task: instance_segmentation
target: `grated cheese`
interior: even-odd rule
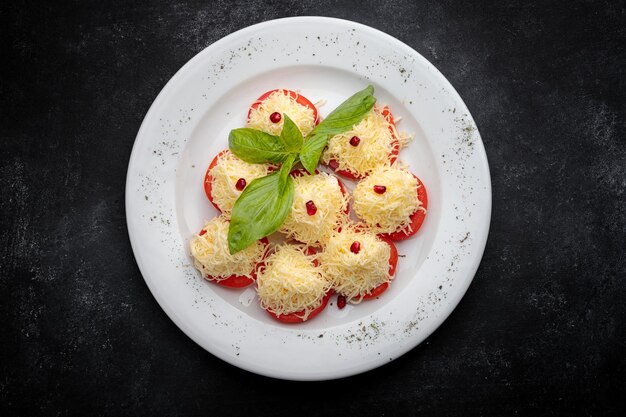
[[[353,191],[354,203],[354,210],[358,217],[366,223],[375,233],[389,233],[401,230],[410,230],[410,216],[420,208],[421,204],[417,196],[418,181],[408,170],[388,166],[384,166],[375,170],[367,177],[359,182]],[[386,191],[382,194],[378,194],[373,190],[376,185],[386,186]]]
[[[348,195],[344,196],[342,192],[337,178],[331,174],[321,172],[316,175],[305,174],[294,178],[294,186],[295,190],[294,199],[291,211],[280,229],[281,232],[287,234],[287,238],[294,239],[309,245],[325,244],[332,233],[346,216],[345,212],[348,202]],[[312,216],[307,213],[306,205],[307,201],[313,201],[317,209],[316,213]]]
[[[236,185],[237,181],[241,178],[246,179],[246,184],[250,184],[254,179],[267,175],[269,165],[265,164],[250,164],[238,158],[229,151],[224,151],[218,158],[217,164],[211,169],[210,174],[212,176],[211,193],[213,200],[223,213],[229,215],[232,211],[235,202],[238,198],[242,191],[237,190]]]
[[[409,138],[405,133],[399,134],[394,126],[390,114],[386,118],[382,113],[384,108],[374,107],[364,119],[350,130],[334,136],[329,139],[327,147],[322,156],[322,163],[327,164],[334,159],[338,164],[337,170],[347,171],[358,177],[366,176],[377,167],[388,163],[394,140],[398,139],[398,146],[402,147],[408,143]],[[361,140],[357,146],[351,146],[350,141],[353,136],[357,136]]]
[[[275,112],[282,114],[287,114],[298,127],[301,133],[306,137],[313,129],[316,123],[314,110],[306,106],[297,103],[296,99],[290,96],[287,90],[280,90],[270,94],[268,97],[261,101],[257,107],[250,110],[247,127],[257,129],[273,135],[280,135],[283,125],[284,120],[282,119],[277,123],[270,122],[270,115]]]
[[[194,261],[194,265],[202,274],[206,278],[208,274],[216,281],[221,281],[233,275],[243,276],[251,278],[256,266],[262,259],[266,250],[266,245],[259,241],[255,242],[247,248],[233,255],[229,253],[227,238],[228,234],[229,222],[224,216],[218,216],[206,223],[202,230],[207,231],[203,235],[197,234],[190,240],[190,251]]]
[[[340,232],[335,232],[329,240],[324,250],[320,255],[320,263],[325,275],[333,282],[333,287],[335,291],[345,296],[347,300],[356,303],[360,302],[363,296],[370,294],[373,289],[393,278],[389,274],[389,260],[391,253],[391,248],[387,243],[381,240],[372,232],[366,229],[360,229],[353,225],[345,225]],[[351,246],[355,241],[360,243],[360,250],[356,254],[351,251]]]
[[[328,280],[323,276],[320,268],[314,266],[313,262],[317,259],[317,255],[306,255],[306,247],[285,244],[277,247],[275,252],[265,260],[265,266],[259,273],[257,279],[257,291],[263,308],[272,312],[277,315],[288,314],[303,312],[302,318],[306,320],[311,312],[320,306],[331,286]]]

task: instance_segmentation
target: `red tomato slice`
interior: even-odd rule
[[[267,92],[262,95],[251,105],[247,116],[249,120],[252,109],[256,109],[261,103],[264,100],[272,93],[278,91],[282,91],[288,95],[292,98],[296,100],[297,103],[303,106],[308,107],[313,110],[315,125],[319,124],[319,117],[318,112],[314,104],[304,96],[297,93],[291,90],[281,89],[275,89]]]
[[[207,275],[206,279],[212,282],[225,287],[234,288],[242,288],[247,286],[253,283],[256,279],[256,275],[258,270],[264,266],[264,262],[260,261],[254,268],[251,274],[251,278],[243,276],[236,275],[232,275],[224,279],[217,281],[214,276]],[[269,244],[268,238],[263,238],[259,240],[265,245],[266,250]],[[263,260],[267,253],[267,249],[263,255]]]
[[[284,314],[278,315],[268,310],[266,310],[273,318],[281,322],[286,323],[299,323],[304,322],[302,317],[304,314],[304,310],[297,312],[288,314]],[[316,316],[324,310],[327,305],[329,300],[333,293],[331,289],[324,297],[320,306],[309,313],[307,320],[310,320]],[[312,255],[317,253],[317,250],[315,248],[308,246],[306,252],[307,255]],[[317,268],[320,263],[316,259],[313,263]]]
[[[391,145],[392,149],[389,156],[390,164],[393,164],[397,159],[399,153],[400,147],[399,142],[395,134],[395,121],[393,116],[388,106],[385,106],[381,112],[381,115],[387,119],[393,127],[389,128],[392,136],[392,140]],[[363,176],[355,174],[351,172],[344,170],[339,170],[337,169],[339,165],[338,161],[332,158],[329,162],[328,166],[334,171],[338,174],[350,179],[357,180],[363,178]]]
[[[371,299],[377,297],[383,293],[387,290],[389,286],[389,282],[384,282],[386,283],[381,284],[373,289],[370,294],[367,294],[362,297],[362,301],[363,300]]]
[[[225,153],[230,151],[226,150],[223,150],[216,155],[208,167],[205,176],[204,183],[204,187],[205,193],[207,197],[211,203],[217,210],[221,212],[221,210],[213,200],[212,191],[212,184],[213,178],[211,174],[210,176],[210,172],[217,164],[218,158]]]
[[[396,268],[397,268],[398,256],[397,248],[393,242],[387,238],[379,236],[379,238],[385,242],[389,245],[391,249],[389,261],[389,274],[392,278],[395,274]],[[388,289],[390,282],[386,282],[381,284],[373,289],[370,294],[363,296],[363,300],[369,299],[377,297],[383,293]]]
[[[403,230],[385,234],[381,234],[378,236],[385,238],[385,237],[394,241],[401,241],[415,234],[421,227],[427,214],[422,210],[417,209],[410,217],[411,223],[411,231]],[[424,209],[427,209],[428,204],[427,191],[422,181],[418,177],[413,174],[413,175],[417,180],[418,184],[417,193],[418,198],[422,203]]]
[[[275,319],[281,322],[290,324],[294,323],[298,323],[305,322],[301,316],[304,314],[304,310],[299,312],[288,314],[277,315],[272,312],[268,310],[266,311]],[[329,300],[334,292],[331,289],[324,297],[321,305],[310,313],[307,319],[307,321],[312,319],[318,315],[324,310],[327,305]]]

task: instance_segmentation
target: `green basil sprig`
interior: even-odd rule
[[[252,181],[239,196],[233,208],[228,234],[229,252],[233,254],[246,248],[256,241],[278,230],[291,210],[294,194],[294,184],[289,172],[299,158],[307,171],[313,175],[329,138],[348,130],[361,121],[372,108],[376,100],[373,96],[374,88],[370,86],[350,97],[334,110],[304,139],[299,129],[287,114],[283,114],[283,128],[279,137],[257,130],[248,128],[234,129],[229,134],[229,148],[234,155],[249,163],[261,163],[282,164],[280,171]]]

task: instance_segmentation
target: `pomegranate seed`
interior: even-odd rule
[[[379,194],[384,194],[386,191],[386,186],[379,185],[375,185],[373,188],[374,191]]]
[[[243,178],[239,178],[235,185],[237,190],[242,191],[246,186],[246,180]]]
[[[273,112],[269,117],[271,122],[274,123],[278,123],[280,122],[282,118],[281,114],[277,112]]]
[[[351,245],[350,247],[350,251],[355,254],[358,254],[360,251],[360,244],[358,241],[354,241]]]
[[[306,204],[307,214],[310,216],[312,216],[316,214],[317,210],[317,208],[315,204],[312,200],[309,200]]]
[[[346,305],[346,297],[342,295],[339,295],[337,301],[337,305],[339,309],[343,309]]]
[[[353,146],[356,147],[360,142],[360,138],[356,136],[354,136],[350,139],[349,143]]]
[[[332,158],[329,162],[329,166],[334,170],[336,170],[339,166],[339,164],[337,160],[333,159]]]
[[[205,234],[206,234],[206,230],[202,229],[199,233],[199,236],[201,236]]]

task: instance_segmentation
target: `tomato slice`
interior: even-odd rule
[[[277,315],[271,311],[267,310],[268,313],[275,319],[283,323],[293,324],[294,323],[300,323],[305,321],[302,317],[304,313],[304,310],[299,312],[288,314]],[[306,321],[310,320],[320,314],[326,307],[334,291],[330,290],[324,297],[320,306],[314,310],[310,312],[310,313]]]
[[[225,287],[232,288],[242,288],[247,286],[253,283],[256,279],[257,271],[265,265],[262,259],[261,261],[255,265],[254,269],[251,273],[251,278],[246,276],[232,275],[224,279],[216,280],[216,277],[209,275],[206,276],[206,279],[214,283]],[[262,258],[264,259],[267,253],[267,249],[269,242],[267,238],[263,238],[259,240],[265,245],[265,252]]]
[[[401,241],[415,234],[421,227],[424,221],[426,214],[423,210],[417,209],[410,217],[411,231],[403,230],[397,231],[390,233],[382,234],[378,235],[382,238],[387,238],[396,241]],[[427,191],[422,181],[418,177],[413,174],[413,175],[417,180],[418,184],[417,193],[418,198],[422,203],[423,208],[427,209],[428,204]]]
[[[211,174],[210,176],[210,172],[217,164],[219,157],[229,151],[227,150],[223,150],[216,155],[208,167],[205,176],[204,183],[204,187],[205,193],[208,199],[211,203],[217,210],[221,212],[221,210],[218,206],[214,201],[212,194],[212,184],[213,178]]]
[[[396,271],[398,259],[398,254],[397,249],[394,243],[390,240],[388,238],[379,236],[379,238],[385,242],[389,245],[391,249],[389,261],[389,274],[392,278],[394,276]],[[369,299],[377,297],[383,293],[388,289],[390,282],[385,282],[376,287],[367,295],[363,296],[363,300]]]
[[[391,145],[392,149],[390,153],[389,158],[390,164],[395,163],[399,154],[400,148],[399,140],[397,138],[395,134],[396,125],[395,124],[395,120],[388,106],[386,106],[381,110],[381,115],[387,119],[392,126],[389,129],[392,136],[392,140]],[[350,179],[354,180],[358,180],[363,178],[364,176],[360,175],[344,170],[339,170],[338,168],[339,164],[337,160],[331,159],[328,164],[329,167],[338,174]]]
[[[250,119],[251,111],[259,106],[263,100],[264,100],[271,94],[278,91],[281,91],[292,98],[296,100],[297,103],[301,105],[309,108],[313,110],[315,125],[319,124],[319,116],[318,111],[314,104],[304,96],[299,94],[294,91],[285,89],[275,89],[266,92],[257,99],[250,107],[248,113],[248,120]]]
[[[371,299],[377,297],[383,293],[387,290],[389,286],[389,282],[384,282],[386,283],[381,284],[373,289],[370,294],[367,294],[362,297],[362,301],[363,300]]]
[[[288,314],[284,314],[278,315],[268,310],[266,310],[270,316],[279,321],[285,323],[300,323],[305,321],[302,317],[305,311],[304,310],[297,312]],[[321,305],[317,308],[311,311],[307,319],[310,320],[316,316],[324,310],[327,305],[329,300],[333,294],[333,290],[330,290],[324,297]],[[306,252],[307,255],[313,255],[317,253],[317,251],[315,248],[308,246]],[[313,263],[316,268],[320,265],[317,258]]]

